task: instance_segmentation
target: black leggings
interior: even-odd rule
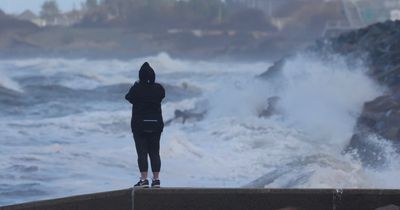
[[[140,171],[141,172],[147,172],[148,170],[148,161],[147,156],[151,156],[150,157],[152,172],[160,172],[161,165],[161,161],[159,152],[160,148],[160,139],[161,133],[134,133],[134,137],[138,159],[138,163]]]

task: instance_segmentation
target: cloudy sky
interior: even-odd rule
[[[12,13],[17,14],[22,12],[27,9],[29,9],[37,13],[40,11],[41,5],[47,0],[0,0],[0,9],[8,13]],[[72,9],[74,5],[74,3],[78,9],[80,7],[80,3],[86,1],[84,0],[56,0],[61,10],[65,11],[68,10]]]

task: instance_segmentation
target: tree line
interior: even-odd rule
[[[81,6],[80,10],[84,15],[83,19],[76,25],[79,27],[100,27],[104,26],[111,27],[128,27],[140,30],[163,30],[167,28],[210,28],[217,27],[266,30],[270,30],[274,28],[262,10],[250,9],[231,0],[224,1],[219,0],[126,0],[87,0]],[[43,4],[41,13],[42,19],[50,20],[60,13],[56,1],[48,1]]]

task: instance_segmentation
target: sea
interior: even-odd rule
[[[369,136],[366,140],[382,149],[379,159],[385,160],[380,164],[366,164],[358,158],[356,152],[344,152],[354,132],[355,126],[364,104],[383,94],[385,89],[368,77],[361,61],[350,64],[340,56],[330,60],[320,58],[316,55],[300,54],[288,59],[278,76],[271,79],[260,79],[259,75],[266,71],[272,64],[268,61],[216,61],[190,60],[173,58],[164,52],[156,55],[128,60],[102,60],[47,58],[15,59],[0,60],[0,206],[32,201],[121,189],[130,188],[138,181],[139,175],[133,137],[130,128],[131,106],[123,97],[138,78],[138,70],[143,62],[148,61],[156,71],[157,79],[166,89],[166,97],[162,105],[164,121],[168,122],[161,137],[161,152],[162,163],[161,182],[163,187],[188,187],[233,188],[250,187],[273,188],[399,188],[398,176],[400,168],[400,158],[389,141],[375,136]],[[267,116],[260,115],[269,105],[271,97],[278,98],[274,111]],[[176,110],[189,114],[187,120],[176,116]]]

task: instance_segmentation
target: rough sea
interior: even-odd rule
[[[164,120],[169,122],[162,135],[161,144],[162,169],[161,178],[163,187],[256,187],[279,188],[399,188],[400,159],[387,141],[374,137],[367,140],[383,148],[385,163],[377,167],[367,166],[350,153],[343,152],[349,142],[364,103],[380,95],[384,90],[367,77],[363,65],[354,65],[350,69],[343,59],[339,58],[331,62],[323,61],[314,56],[300,55],[291,58],[285,65],[278,79],[267,81],[258,79],[257,75],[263,73],[271,64],[267,62],[215,62],[174,59],[164,53],[155,56],[124,61],[117,60],[55,59],[42,58],[10,60],[0,60],[0,206],[23,202],[127,188],[137,182],[139,176],[133,139],[130,129],[131,105],[123,98],[136,79],[141,64],[148,60],[157,73],[157,81],[164,85],[168,95],[163,104]],[[268,97],[279,96],[276,112],[270,117],[260,118],[258,114],[268,107]],[[174,119],[175,110],[185,111],[205,116],[186,120]]]

